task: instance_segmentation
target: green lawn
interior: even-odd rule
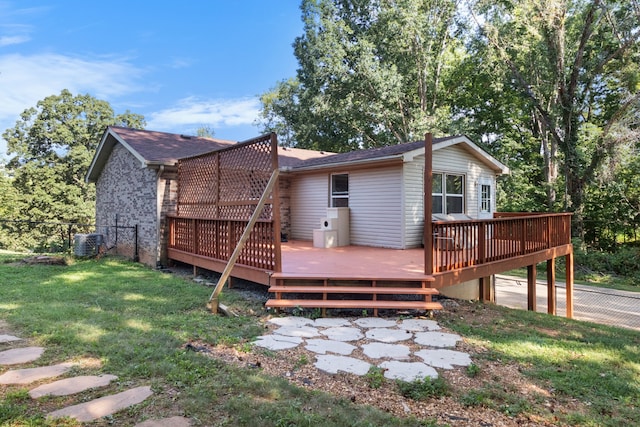
[[[4,320],[12,331],[48,349],[33,366],[72,360],[96,360],[101,363],[85,364],[74,372],[87,374],[106,373],[118,375],[119,380],[107,389],[85,393],[80,399],[98,396],[139,385],[151,385],[155,393],[151,400],[94,425],[132,425],[150,417],[184,415],[196,425],[299,426],[401,426],[436,425],[434,419],[397,418],[377,408],[355,404],[327,393],[299,388],[280,378],[267,377],[260,369],[241,368],[183,348],[184,344],[193,340],[236,347],[240,351],[251,351],[247,343],[264,331],[262,306],[244,300],[231,289],[223,292],[221,301],[242,315],[236,318],[212,315],[204,307],[212,289],[188,280],[118,259],[77,260],[66,266],[27,266],[9,262],[22,256],[0,252],[0,320]],[[483,350],[473,356],[476,363],[469,373],[470,378],[497,361],[517,365],[524,378],[539,388],[551,390],[556,403],[570,409],[559,413],[552,411],[542,399],[526,402],[500,385],[499,377],[477,380],[474,387],[454,397],[467,407],[488,409],[509,415],[524,415],[562,425],[640,425],[640,338],[637,332],[573,321],[545,315],[476,304],[465,304],[463,312],[442,313],[437,320],[443,325],[463,335],[469,345]],[[37,403],[30,400],[24,387],[0,387],[0,426],[75,425],[71,422],[44,420],[48,409],[60,406],[67,398],[49,398]]]

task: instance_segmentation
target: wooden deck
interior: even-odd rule
[[[293,241],[282,244],[282,272],[272,274],[272,279],[292,279],[299,278],[367,280],[416,281],[431,281],[432,277],[424,274],[424,249],[399,250],[358,246],[348,246],[332,248],[314,248],[311,241]]]

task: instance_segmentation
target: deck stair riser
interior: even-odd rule
[[[360,278],[322,279],[315,277],[288,277],[276,279],[276,284],[269,287],[269,292],[275,294],[275,298],[268,300],[265,306],[273,308],[321,308],[324,315],[327,308],[344,309],[372,309],[375,317],[378,313],[378,309],[417,310],[439,310],[443,307],[438,303],[432,301],[432,296],[439,294],[438,289],[427,287],[430,278],[418,281],[409,281],[405,278],[399,279],[364,280]],[[420,296],[419,300],[405,300],[390,299],[394,296]],[[358,295],[359,298],[349,298],[349,295]]]

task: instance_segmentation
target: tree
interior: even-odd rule
[[[460,28],[456,18],[457,2],[453,0],[304,0],[301,7],[305,33],[294,41],[294,52],[299,64],[296,78],[282,81],[271,91],[261,96],[263,129],[283,134],[288,144],[332,151],[346,151],[358,148],[367,148],[421,139],[426,131],[447,132],[449,123],[448,97],[444,82],[455,67],[457,50],[461,45],[455,37]]]
[[[196,130],[196,134],[198,137],[202,137],[213,138],[215,135],[215,131],[213,127],[209,125],[202,125]]]
[[[15,214],[21,219],[36,221],[54,221],[90,224],[94,221],[95,186],[84,181],[88,167],[105,128],[110,125],[142,128],[145,122],[143,117],[128,111],[116,116],[108,103],[88,95],[73,95],[66,89],[58,95],[52,95],[38,102],[36,106],[25,110],[14,127],[6,130],[3,135],[8,144],[8,154],[13,155],[8,164],[8,168],[13,171],[12,187],[17,191],[19,199],[14,202],[21,209]]]
[[[479,17],[480,29],[477,38],[479,49],[475,51],[498,70],[497,76],[506,77],[505,85],[520,94],[514,110],[519,111],[524,102],[529,113],[513,124],[538,141],[543,160],[549,207],[555,203],[554,194],[560,183],[565,186],[564,206],[575,213],[574,220],[576,234],[583,235],[585,193],[609,158],[627,142],[635,127],[626,125],[627,118],[637,113],[640,100],[640,8],[635,0],[604,1],[598,0],[539,0],[494,2],[482,0],[473,5],[473,12]]]

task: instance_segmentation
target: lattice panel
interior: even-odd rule
[[[183,217],[217,219],[248,220],[252,214],[269,181],[274,166],[271,139],[269,135],[265,137],[225,150],[179,161],[178,178],[178,216]],[[272,207],[268,203],[259,219],[272,219]]]
[[[220,199],[225,201],[240,200],[254,200],[260,197],[268,181],[272,169],[271,150],[271,146],[270,141],[263,141],[257,143],[246,145],[220,153],[221,170],[220,171],[220,189],[221,187]]]
[[[215,154],[210,154],[202,156],[186,159],[179,162],[178,177],[178,214],[183,217],[206,218],[216,218],[217,212],[218,190],[218,176],[219,156]]]

